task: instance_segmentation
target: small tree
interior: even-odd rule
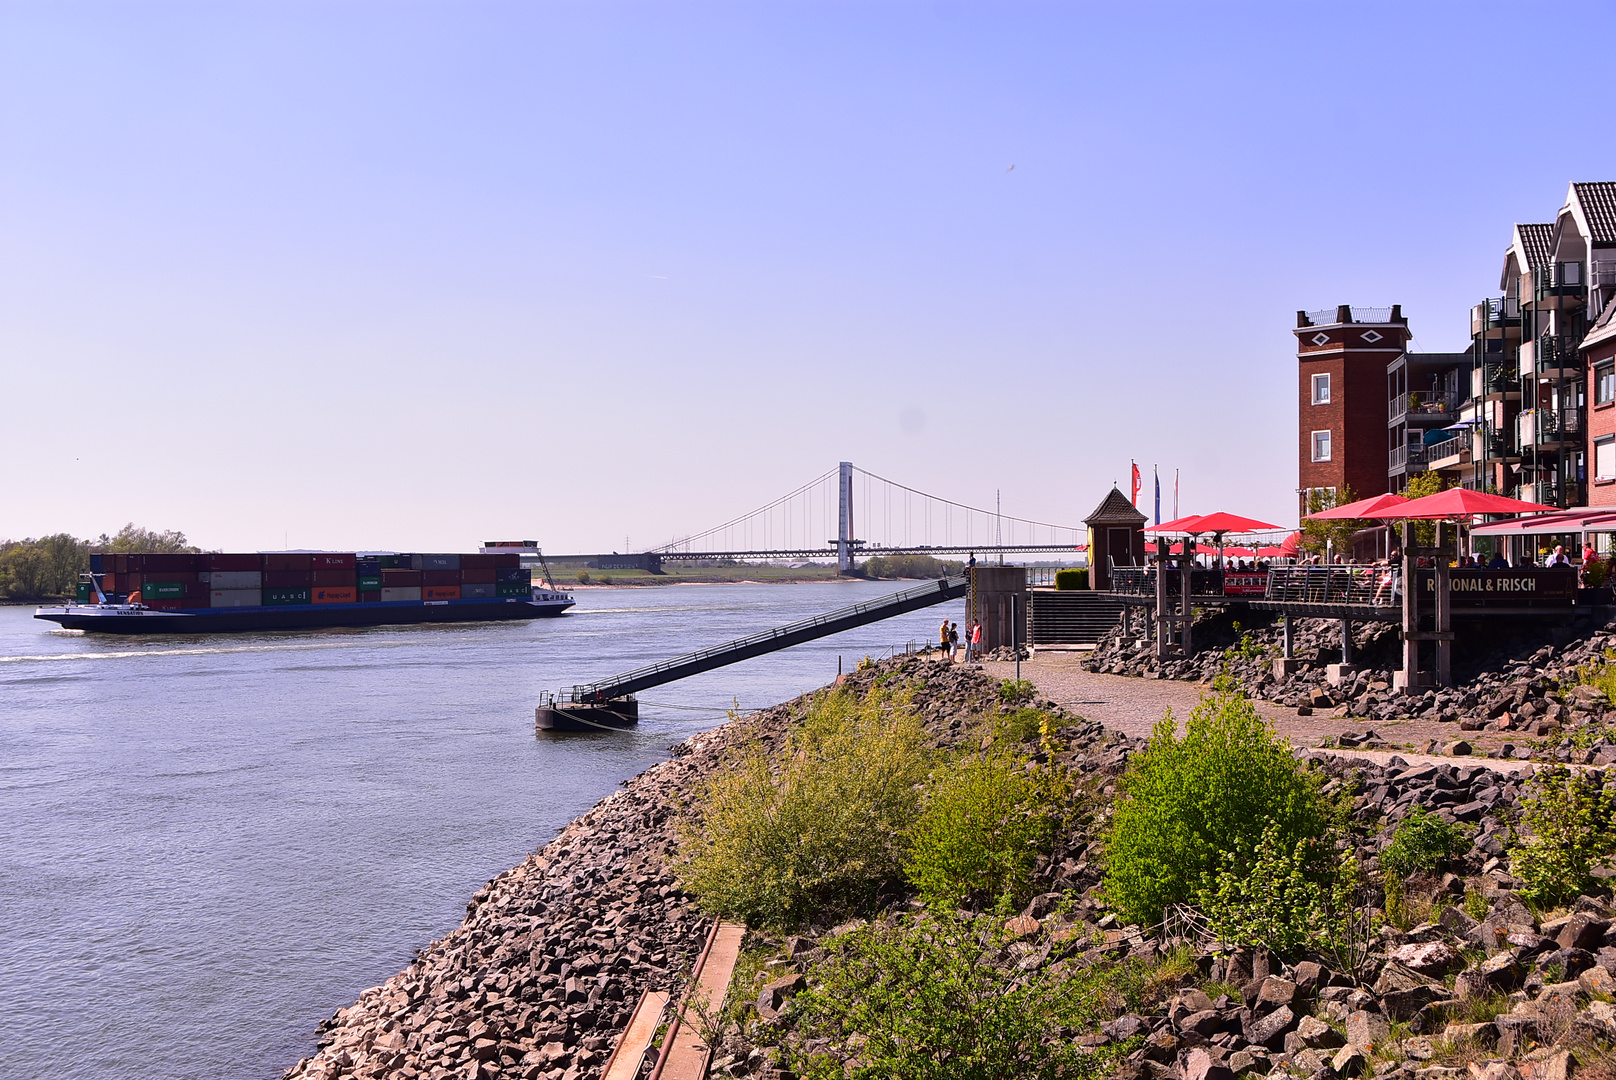
[[[1440,473],[1425,472],[1410,476],[1402,494],[1411,500],[1435,494],[1453,485],[1446,482]],[[1436,534],[1436,521],[1416,521],[1415,526],[1416,545],[1429,548],[1435,544]]]
[[[1373,523],[1360,519],[1337,520],[1303,520],[1299,547],[1310,554],[1325,555],[1327,546],[1338,552],[1351,553],[1354,533]],[[1306,514],[1311,515],[1356,501],[1358,497],[1350,486],[1346,485],[1333,492],[1327,489],[1311,489],[1308,493]]]

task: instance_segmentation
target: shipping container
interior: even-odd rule
[[[505,598],[520,597],[524,598],[530,595],[531,587],[525,584],[515,583],[500,583],[495,586],[498,597]]]
[[[312,585],[316,587],[326,586],[337,587],[356,587],[356,575],[352,569],[317,569],[312,572]]]
[[[101,575],[99,580],[103,592],[108,593],[119,591],[119,576],[112,573],[106,573]]]
[[[311,556],[307,553],[267,553],[262,556],[263,562],[262,569],[266,572],[307,572],[311,570]]]
[[[410,556],[398,554],[386,554],[377,556],[377,561],[381,569],[411,569]]]
[[[109,561],[109,557],[101,553],[92,553],[90,556],[90,572],[96,574],[102,573],[111,568],[103,564]]]
[[[133,569],[129,564],[129,559],[127,553],[115,553],[110,556],[112,563],[109,569],[113,572],[118,573],[125,573]]]
[[[340,553],[322,552],[311,554],[311,568],[316,571],[327,570],[353,570],[356,562],[356,555],[352,553]]]
[[[425,586],[448,586],[457,585],[461,583],[460,570],[428,569],[420,572],[421,584]]]
[[[382,586],[382,578],[380,572],[373,574],[359,574],[356,579],[356,586],[361,592],[372,591],[379,591]]]
[[[306,570],[300,571],[291,571],[279,570],[275,571],[265,570],[262,575],[262,587],[267,588],[304,588],[311,587],[313,583],[311,572]]]
[[[76,599],[79,604],[86,604],[92,601],[92,594],[91,585],[87,582],[79,582],[76,587]]]
[[[211,556],[210,565],[211,572],[260,572],[262,568],[262,557],[255,553],[218,553]]]
[[[467,568],[463,566],[460,572],[460,579],[462,584],[495,584],[498,571],[491,567],[487,568]]]
[[[266,606],[278,606],[306,604],[310,604],[310,591],[309,587],[297,588],[274,588],[266,586],[262,591],[262,603]]]
[[[354,603],[357,598],[357,589],[350,585],[341,587],[326,587],[316,586],[312,591],[312,602],[316,604],[329,603]]]
[[[215,570],[210,573],[210,587],[214,590],[224,590],[261,589],[263,585],[263,573],[257,570]]]
[[[422,572],[414,570],[398,569],[384,569],[381,573],[381,584],[382,588],[418,587],[422,585]]]
[[[420,556],[421,560],[420,569],[425,570],[447,571],[452,570],[458,571],[461,567],[459,554],[425,554]]]
[[[497,585],[490,583],[471,583],[460,586],[460,598],[465,599],[492,599],[497,597]]]
[[[199,581],[185,581],[184,586],[184,599],[196,601],[198,606],[205,606],[211,587],[208,583]]]
[[[157,599],[145,602],[145,606],[154,610],[183,610],[192,605],[183,599]]]
[[[143,600],[147,601],[159,599],[164,600],[185,598],[185,582],[162,580],[152,580],[144,583],[141,590]]]
[[[460,559],[460,569],[464,571],[470,569],[477,570],[494,569],[496,565],[494,555],[486,554],[461,554]]]
[[[520,566],[520,556],[515,553],[500,553],[490,556],[494,561],[494,565],[496,569],[502,569],[515,568]]]
[[[459,599],[461,595],[461,587],[457,585],[427,585],[422,588],[422,600],[448,600]]]
[[[358,594],[359,603],[376,603],[382,600],[382,591],[378,588],[373,590],[360,590]]]
[[[422,588],[418,586],[411,587],[385,587],[380,590],[380,599],[384,602],[412,601],[417,602],[422,600]]]
[[[210,606],[214,608],[260,606],[263,602],[261,589],[242,588],[240,589],[215,589],[210,591]]]
[[[143,569],[149,572],[163,573],[184,572],[196,573],[199,568],[200,555],[188,553],[149,553],[144,556]]]
[[[517,568],[502,568],[495,571],[495,582],[503,584],[514,584],[531,585],[532,570]]]
[[[375,557],[356,558],[355,570],[359,576],[374,576],[379,575],[382,565],[380,559]]]

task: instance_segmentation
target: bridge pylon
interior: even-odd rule
[[[837,545],[838,568],[840,573],[846,574],[852,569],[853,563],[854,524],[853,517],[853,466],[851,462],[844,461],[839,463],[839,525]]]

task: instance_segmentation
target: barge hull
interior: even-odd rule
[[[75,630],[131,635],[232,633],[319,628],[359,628],[392,625],[526,620],[561,615],[572,603],[533,601],[515,598],[470,601],[318,604],[257,607],[134,612],[102,608],[39,609],[35,617]]]

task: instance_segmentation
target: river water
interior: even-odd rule
[[[723,585],[578,591],[578,606],[564,617],[533,622],[180,638],[107,639],[56,630],[21,607],[0,607],[0,1016],[0,1077],[272,1078],[312,1049],[315,1024],[409,963],[415,949],[457,926],[469,896],[629,777],[667,756],[670,744],[723,721],[725,707],[764,708],[831,681],[838,663],[932,637],[943,613],[963,624],[963,601],[912,613],[644,693],[639,730],[627,734],[535,735],[532,710],[539,691],[582,682],[893,591],[894,584],[838,582],[794,585]]]

